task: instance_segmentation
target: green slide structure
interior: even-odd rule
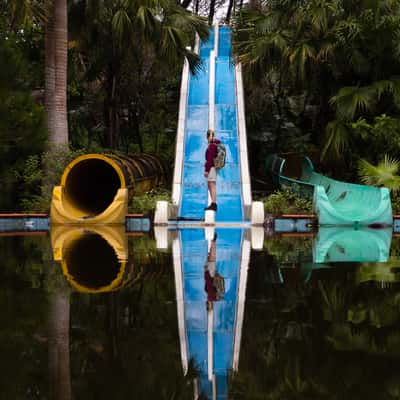
[[[389,257],[392,233],[392,228],[378,229],[372,229],[368,228],[354,229],[350,227],[321,227],[313,244],[313,262],[317,264],[321,263],[338,262],[373,262],[386,263]]]
[[[338,181],[315,172],[313,164],[309,158],[304,156],[299,163],[299,158],[286,159],[273,154],[266,159],[266,170],[272,172],[274,181],[281,187],[290,189],[303,197],[313,199],[314,210],[318,217],[319,225],[361,226],[378,225],[391,226],[393,222],[390,194],[388,189],[355,184]]]

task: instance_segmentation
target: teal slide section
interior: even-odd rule
[[[389,257],[392,233],[392,228],[380,229],[371,229],[367,228],[361,229],[355,229],[347,227],[321,227],[313,244],[313,263],[345,262],[387,262]]]
[[[319,225],[365,226],[373,224],[392,225],[393,221],[390,194],[388,188],[380,188],[343,182],[332,179],[314,171],[314,167],[310,159],[305,157],[302,164],[301,170],[295,179],[284,175],[285,165],[286,160],[276,155],[267,158],[267,169],[271,171],[275,180],[280,186],[289,188],[304,197],[312,198],[314,210],[318,216]]]

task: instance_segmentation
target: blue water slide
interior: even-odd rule
[[[210,111],[210,81],[214,86],[214,95],[212,107],[215,111],[212,117],[216,135],[225,145],[227,150],[226,163],[225,167],[218,172],[217,185],[217,198],[218,210],[216,214],[216,222],[233,222],[242,221],[244,217],[242,193],[241,170],[239,152],[239,141],[237,117],[237,102],[235,70],[231,57],[231,32],[229,27],[219,27],[218,32],[218,41],[214,36],[214,28],[211,29],[211,34],[208,41],[200,42],[199,51],[203,65],[201,71],[194,75],[189,75],[184,134],[182,183],[180,203],[178,207],[178,216],[187,219],[204,219],[204,209],[207,205],[208,201],[207,183],[204,177],[205,152],[207,147],[206,132],[210,125],[209,119]],[[212,75],[211,63],[215,60],[210,60],[211,49],[215,49],[216,42],[218,49],[215,61],[215,76]]]
[[[216,252],[216,270],[224,279],[224,294],[222,299],[213,302],[212,312],[206,307],[207,295],[205,288],[205,266],[207,262],[209,248],[203,229],[190,229],[186,228],[179,231],[181,266],[183,294],[185,337],[187,356],[187,360],[193,359],[199,370],[199,376],[197,380],[197,390],[209,399],[228,399],[228,389],[227,380],[229,373],[233,368],[235,343],[238,329],[241,329],[241,322],[237,322],[240,273],[242,257],[241,252],[245,232],[241,229],[217,229]],[[212,359],[212,366],[208,361]]]

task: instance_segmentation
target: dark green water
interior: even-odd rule
[[[200,370],[189,362],[188,371],[184,376],[182,362],[182,336],[179,332],[175,268],[172,249],[158,250],[151,235],[123,237],[121,247],[126,249],[126,261],[117,260],[113,249],[102,236],[93,235],[72,239],[63,250],[63,261],[57,261],[49,236],[0,237],[1,275],[0,299],[2,314],[0,326],[0,399],[194,399]],[[284,238],[275,236],[265,239],[263,251],[251,251],[246,280],[244,312],[240,325],[241,337],[237,370],[229,372],[229,396],[219,395],[217,399],[400,399],[400,287],[398,283],[400,268],[398,238],[391,238],[389,261],[385,263],[327,262],[317,268],[312,261],[313,237]],[[217,258],[225,250],[217,248]]]

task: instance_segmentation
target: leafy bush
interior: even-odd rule
[[[71,151],[67,145],[52,146],[53,147],[39,156],[33,155],[27,158],[22,169],[15,172],[17,177],[22,184],[22,192],[20,204],[23,211],[38,212],[45,212],[49,211],[53,187],[60,183],[61,176],[67,164],[75,158],[83,154],[83,151],[79,150]]]
[[[171,192],[163,187],[157,187],[141,195],[135,195],[131,202],[129,208],[129,212],[136,213],[141,213],[153,215],[156,207],[157,201],[166,201],[171,202]]]
[[[313,208],[312,201],[307,199],[304,199],[287,189],[283,189],[275,192],[266,198],[261,199],[264,204],[265,212],[270,214],[277,215],[288,213],[312,213]]]
[[[400,214],[400,194],[397,192],[392,192],[391,195],[392,206],[392,210],[393,214]]]

